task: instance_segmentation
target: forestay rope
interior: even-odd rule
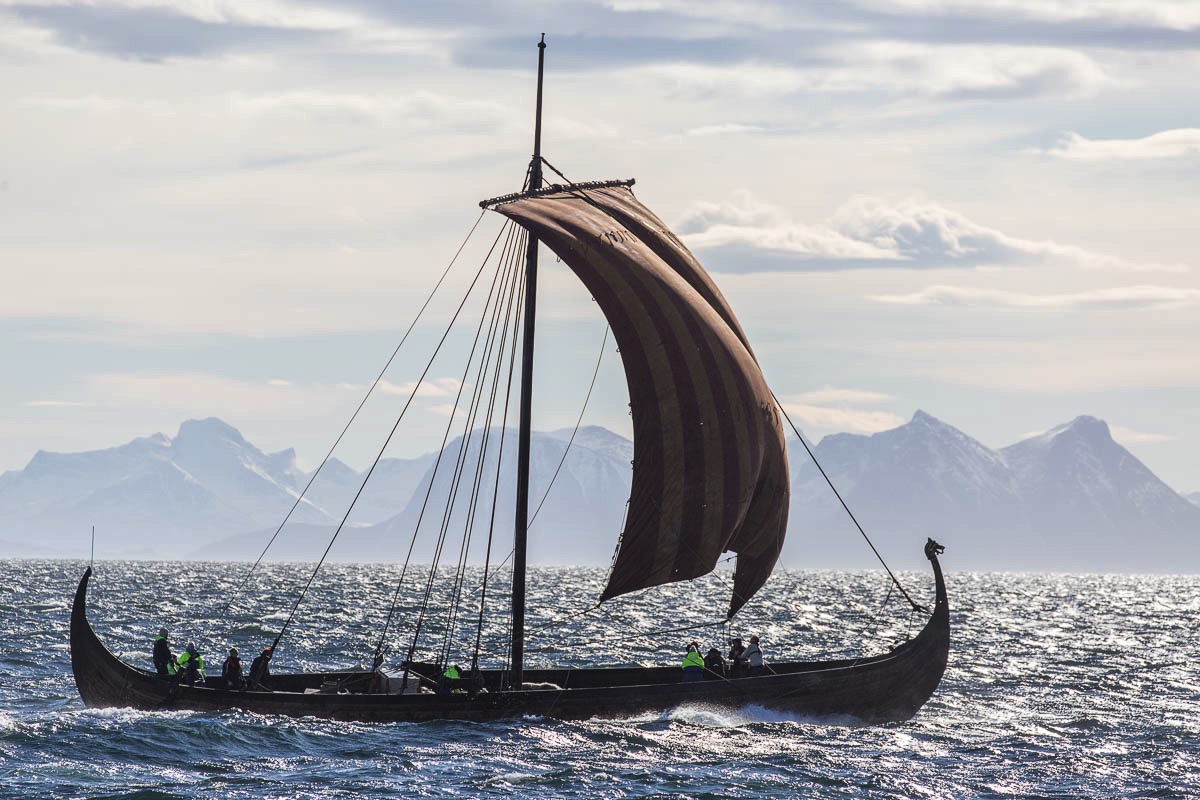
[[[917,603],[909,595],[885,561],[817,459],[814,453],[789,416],[780,401],[772,391],[772,396],[776,405],[826,482],[851,520],[887,573],[895,587],[908,602],[913,610],[928,613],[929,609],[925,606]]]

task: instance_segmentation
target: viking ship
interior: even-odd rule
[[[549,248],[578,278],[597,302],[617,342],[628,386],[635,452],[626,516],[601,602],[654,586],[700,578],[716,569],[724,553],[736,554],[727,622],[770,578],[782,550],[789,512],[789,477],[782,408],[768,386],[744,331],[716,284],[676,235],[632,193],[633,180],[545,184],[541,151],[542,82],[546,44],[543,36],[539,48],[534,150],[523,191],[479,203],[519,225],[523,262],[509,284],[521,322],[518,449],[515,465],[515,517],[508,615],[509,650],[495,667],[474,659],[468,675],[447,678],[448,654],[423,662],[411,647],[400,681],[379,670],[384,644],[377,648],[375,669],[273,674],[269,685],[233,686],[214,676],[191,685],[121,661],[101,642],[87,616],[90,565],[79,583],[72,607],[70,645],[75,682],[86,706],[207,711],[241,709],[257,713],[367,721],[487,720],[534,715],[560,719],[614,718],[694,704],[728,708],[753,706],[815,718],[843,718],[870,724],[910,719],[935,692],[947,664],[950,636],[947,591],[938,558],[943,549],[930,538],[924,548],[935,578],[933,608],[915,603],[887,571],[911,606],[929,616],[917,635],[883,653],[859,658],[773,663],[766,670],[706,671],[702,680],[683,681],[680,666],[529,668],[525,665],[526,591],[533,358],[539,243]],[[517,349],[515,332],[511,338],[510,383]]]

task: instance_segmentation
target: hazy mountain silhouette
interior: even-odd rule
[[[922,568],[920,553],[926,535],[944,543],[955,569],[1114,571],[1189,571],[1200,568],[1200,505],[1174,492],[1112,438],[1104,421],[1085,416],[1000,450],[992,450],[955,428],[919,410],[907,424],[872,435],[835,434],[814,445],[813,452],[861,525],[893,566]],[[335,459],[326,464],[297,505],[297,498],[313,476],[297,467],[293,450],[264,453],[218,418],[185,421],[174,438],[158,434],[109,449],[73,454],[38,452],[24,469],[0,474],[0,556],[85,556],[92,524],[100,531],[98,556],[255,559],[294,504],[297,510],[268,555],[280,560],[313,560],[321,554],[366,475]],[[531,562],[608,564],[621,529],[631,474],[633,443],[601,427],[580,428],[568,452],[569,430],[534,434],[531,445]],[[412,559],[428,562],[443,524],[446,500],[465,447],[460,437],[439,454],[380,461],[339,535],[330,557],[342,560],[403,561],[412,545]],[[514,431],[472,432],[465,449],[465,475],[450,515],[443,558],[456,562],[467,518],[473,518],[468,557],[480,561],[491,534],[493,559],[502,561],[512,546]],[[874,559],[851,520],[795,438],[788,440],[793,482],[789,533],[781,563],[793,567],[873,567]],[[492,492],[501,499],[492,513]]]

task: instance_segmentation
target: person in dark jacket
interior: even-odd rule
[[[237,647],[230,648],[229,654],[222,666],[222,676],[225,680],[228,688],[238,690],[244,688],[245,684],[242,667]]]
[[[165,678],[169,676],[168,666],[172,663],[173,659],[168,639],[168,632],[166,628],[160,628],[153,646],[153,661],[156,672],[161,677]]]
[[[729,640],[730,646],[727,661],[730,677],[740,677],[745,676],[748,666],[746,655],[746,649],[740,637],[734,637]]]
[[[273,654],[273,647],[267,647],[252,661],[249,678],[249,688],[265,691],[272,691],[269,684],[270,678],[269,663]]]
[[[704,658],[704,665],[705,669],[711,676],[724,677],[725,671],[725,662],[719,650],[715,647],[711,647]]]

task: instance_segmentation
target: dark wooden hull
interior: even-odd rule
[[[312,673],[273,676],[271,692],[224,689],[219,678],[193,687],[178,684],[120,661],[98,638],[86,616],[86,598],[91,569],[86,570],[76,592],[72,612],[70,647],[74,676],[82,700],[88,707],[130,707],[147,710],[174,709],[209,711],[234,708],[258,713],[376,722],[451,720],[483,721],[531,715],[561,719],[618,718],[690,705],[730,708],[753,706],[815,718],[852,720],[870,724],[910,719],[937,688],[947,663],[949,644],[948,600],[940,567],[935,556],[936,605],[921,634],[887,654],[854,660],[770,664],[772,674],[728,679],[715,677],[700,682],[682,683],[679,668],[525,670],[526,684],[551,683],[556,687],[504,692],[498,688],[500,673],[485,673],[484,680],[492,688],[480,694],[375,694],[355,691],[368,685],[369,673]],[[352,691],[326,694],[316,690],[335,681]]]

